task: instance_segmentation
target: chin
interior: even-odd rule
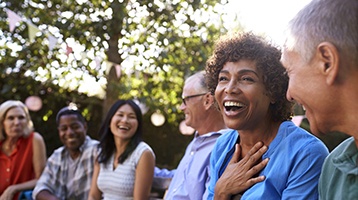
[[[331,131],[324,131],[324,129],[322,129],[322,125],[320,129],[317,125],[318,124],[311,124],[310,122],[310,132],[315,135],[318,136],[322,136],[327,134]]]

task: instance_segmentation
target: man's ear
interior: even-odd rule
[[[323,42],[318,45],[317,50],[318,57],[319,61],[320,72],[324,74],[326,78],[326,81],[328,85],[332,85],[337,80],[339,72],[339,54],[337,49],[332,43],[328,42]]]
[[[205,100],[204,105],[206,109],[210,109],[211,105],[212,107],[214,103],[214,96],[209,93],[208,93],[206,94],[205,95]]]

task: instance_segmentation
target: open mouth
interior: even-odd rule
[[[120,125],[121,126],[118,126],[119,129],[124,130],[129,130],[129,127]]]
[[[225,111],[231,112],[230,111],[234,112],[239,110],[243,108],[244,106],[245,108],[245,105],[239,102],[227,101],[223,103],[225,104],[224,105]]]

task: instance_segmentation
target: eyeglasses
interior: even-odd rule
[[[190,99],[191,98],[200,96],[208,94],[206,93],[200,93],[202,94],[197,94],[188,96],[182,97],[182,102],[183,100],[184,105],[186,105],[186,100]]]

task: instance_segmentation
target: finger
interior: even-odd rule
[[[229,163],[229,164],[236,163],[238,162],[241,154],[241,146],[239,144],[235,144],[235,151]]]
[[[263,145],[263,143],[262,142],[258,142],[253,146],[245,156],[243,159],[243,162],[245,165],[248,164],[250,168],[260,160],[262,156],[267,150],[267,146]]]
[[[261,182],[265,180],[265,176],[262,175],[262,176],[255,177],[248,180],[246,184],[246,185],[248,188],[255,184],[259,182]]]
[[[252,156],[254,154],[261,148],[264,146],[263,142],[260,141],[258,142],[249,150],[247,154],[248,156]]]
[[[268,164],[269,160],[269,158],[267,158],[263,160],[259,163],[251,168],[247,173],[247,175],[251,177],[257,174]]]

